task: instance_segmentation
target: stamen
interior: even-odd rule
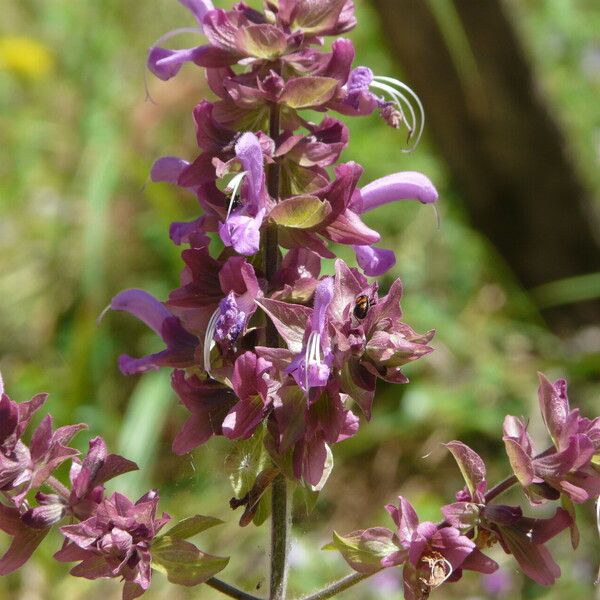
[[[406,84],[396,79],[385,76],[374,76],[374,80],[370,85],[387,92],[396,102],[401,112],[403,112],[401,102],[404,102],[408,108],[412,119],[412,125],[408,124],[411,130],[412,128],[411,137],[416,130],[417,132],[412,148],[406,150],[410,153],[417,146],[421,138],[425,124],[425,113],[423,105],[417,94]],[[413,102],[417,108],[418,116],[414,113]],[[400,89],[407,93],[405,94]]]
[[[243,180],[247,174],[246,172],[242,172],[235,175],[229,182],[225,190],[231,190],[231,196],[227,213],[226,218],[228,219],[233,209],[235,202],[236,196]]]
[[[309,336],[305,354],[305,387],[308,392],[309,388],[309,365],[316,363],[317,365],[321,364],[320,346],[321,342],[321,337],[318,331],[312,331]]]
[[[408,99],[401,93],[389,85],[377,81],[373,81],[370,86],[385,92],[391,97],[402,115],[404,122],[406,123],[409,130],[409,140],[412,136],[416,126],[417,118],[414,109]],[[410,121],[406,118],[406,114],[403,108],[403,103],[409,111],[411,119]]]
[[[211,366],[210,359],[211,352],[216,344],[214,338],[217,322],[220,315],[220,308],[217,308],[210,318],[206,329],[204,341],[203,354],[204,370],[210,375]]]
[[[109,303],[102,311],[99,315],[96,320],[96,326],[100,326],[101,322],[109,310],[111,310],[111,306]]]
[[[433,203],[435,204],[431,204],[432,207],[434,211],[436,221],[436,225],[437,231],[440,231],[441,227],[441,220],[440,213],[437,207],[437,204]]]
[[[441,585],[452,575],[453,571],[451,563],[442,555],[438,551],[430,552],[432,553],[421,558],[421,563],[426,563],[429,571],[429,575],[428,578],[420,577],[420,581],[426,586],[427,591],[435,589]]]

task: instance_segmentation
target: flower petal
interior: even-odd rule
[[[438,193],[430,180],[424,175],[418,172],[407,171],[393,174],[376,180],[367,185],[360,190],[362,198],[362,212],[366,212],[385,204],[396,201],[413,199],[425,204],[434,203],[438,200]]]
[[[360,267],[367,276],[373,277],[383,275],[396,264],[396,258],[395,253],[391,250],[379,248],[367,245],[355,245],[353,248],[355,252],[357,261]]]

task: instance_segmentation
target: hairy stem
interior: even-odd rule
[[[515,475],[511,475],[506,478],[497,484],[486,493],[485,498],[486,504],[490,502],[519,482]],[[545,457],[557,451],[556,448],[552,446],[541,453],[535,456],[533,460]]]
[[[214,577],[206,581],[206,585],[207,585],[227,596],[239,600],[261,600],[257,597],[252,595],[238,589]]]
[[[50,487],[56,492],[64,499],[68,500],[70,496],[70,491],[57,479],[53,476],[49,476],[45,483]]]
[[[326,600],[333,597],[379,572],[382,569],[369,573],[352,573],[321,590],[310,595],[303,597],[302,600]]]
[[[272,483],[271,552],[270,583],[270,600],[285,600],[286,595],[291,518],[290,503],[288,497],[287,482],[284,475],[279,474]],[[277,228],[273,225],[268,225],[264,245],[264,270],[267,281],[272,284],[279,265],[279,254]],[[267,182],[269,195],[275,201],[279,199],[281,173],[280,164],[276,161],[268,167]],[[270,111],[269,128],[270,137],[275,140],[278,138],[280,129],[280,105],[273,104]],[[265,337],[266,345],[270,347],[279,347],[279,336],[272,322],[267,319]]]
[[[288,498],[287,483],[285,476],[281,474],[276,477],[272,485],[272,513],[271,536],[271,563],[270,586],[270,600],[285,600],[286,595],[288,568],[288,558],[290,542],[291,522],[290,499]]]

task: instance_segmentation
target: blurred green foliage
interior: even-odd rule
[[[121,351],[140,355],[158,347],[159,342],[137,322],[118,313],[95,322],[113,294],[126,287],[142,287],[162,298],[177,284],[180,251],[167,240],[168,224],[196,214],[195,200],[170,186],[149,184],[148,173],[153,160],[161,154],[195,155],[191,107],[208,94],[199,70],[188,67],[169,84],[147,80],[151,100],[145,97],[145,49],[165,31],[189,22],[189,14],[174,0],[1,0],[0,33],[0,365],[11,397],[22,401],[41,389],[52,392],[47,408],[60,424],[85,420],[92,430],[77,441],[82,449],[92,435],[103,434],[111,447],[140,462],[144,470],[116,482],[134,496],[151,485],[162,489],[163,507],[179,519],[197,511],[222,518],[229,523],[206,534],[199,544],[209,552],[234,556],[225,577],[264,592],[268,530],[250,527],[240,532],[227,504],[231,493],[222,468],[228,444],[221,439],[182,459],[170,454],[170,443],[184,415],[171,393],[167,373],[125,379],[117,370],[116,359]],[[424,518],[436,518],[436,509],[460,487],[459,474],[440,444],[459,437],[488,459],[491,481],[508,472],[500,436],[505,413],[530,415],[533,435],[541,434],[535,391],[537,370],[570,377],[572,399],[590,413],[597,398],[593,386],[599,375],[598,330],[589,329],[562,341],[549,332],[532,297],[515,283],[508,267],[471,225],[444,166],[426,140],[414,155],[402,154],[399,136],[375,117],[348,121],[353,137],[344,158],[365,165],[364,182],[396,170],[423,170],[440,189],[441,228],[430,208],[406,204],[375,211],[369,222],[383,232],[385,246],[396,248],[399,263],[383,284],[400,275],[405,283],[405,319],[418,330],[437,329],[434,355],[406,369],[413,382],[401,388],[380,386],[373,419],[355,438],[336,448],[336,470],[312,515],[299,514],[293,553],[292,590],[307,591],[348,571],[338,556],[317,551],[329,538],[331,529],[345,531],[388,522],[381,507],[401,493],[410,497]],[[583,176],[599,193],[600,115],[600,9],[595,1],[512,0],[514,17],[559,119],[565,126]],[[20,573],[0,579],[0,598],[41,599],[118,598],[116,582],[89,582],[65,576],[64,568],[50,559],[59,542],[55,535]],[[591,598],[599,547],[591,511],[582,511],[583,543],[574,557],[561,537],[554,546],[565,575],[551,592],[523,581],[510,561],[501,560],[514,582],[507,598]],[[373,13],[359,0],[360,27],[353,34],[359,61],[389,75],[398,71],[384,50]],[[373,585],[364,584],[347,596],[363,600],[398,597],[398,573],[388,573]],[[148,598],[214,598],[215,591],[174,589],[158,574]],[[446,586],[436,597],[480,597],[485,594],[476,575],[457,586]]]

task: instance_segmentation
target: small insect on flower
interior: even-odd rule
[[[372,306],[372,302],[369,297],[365,294],[359,294],[355,299],[355,305],[353,311],[354,316],[358,319],[361,320],[367,316],[369,308]]]

